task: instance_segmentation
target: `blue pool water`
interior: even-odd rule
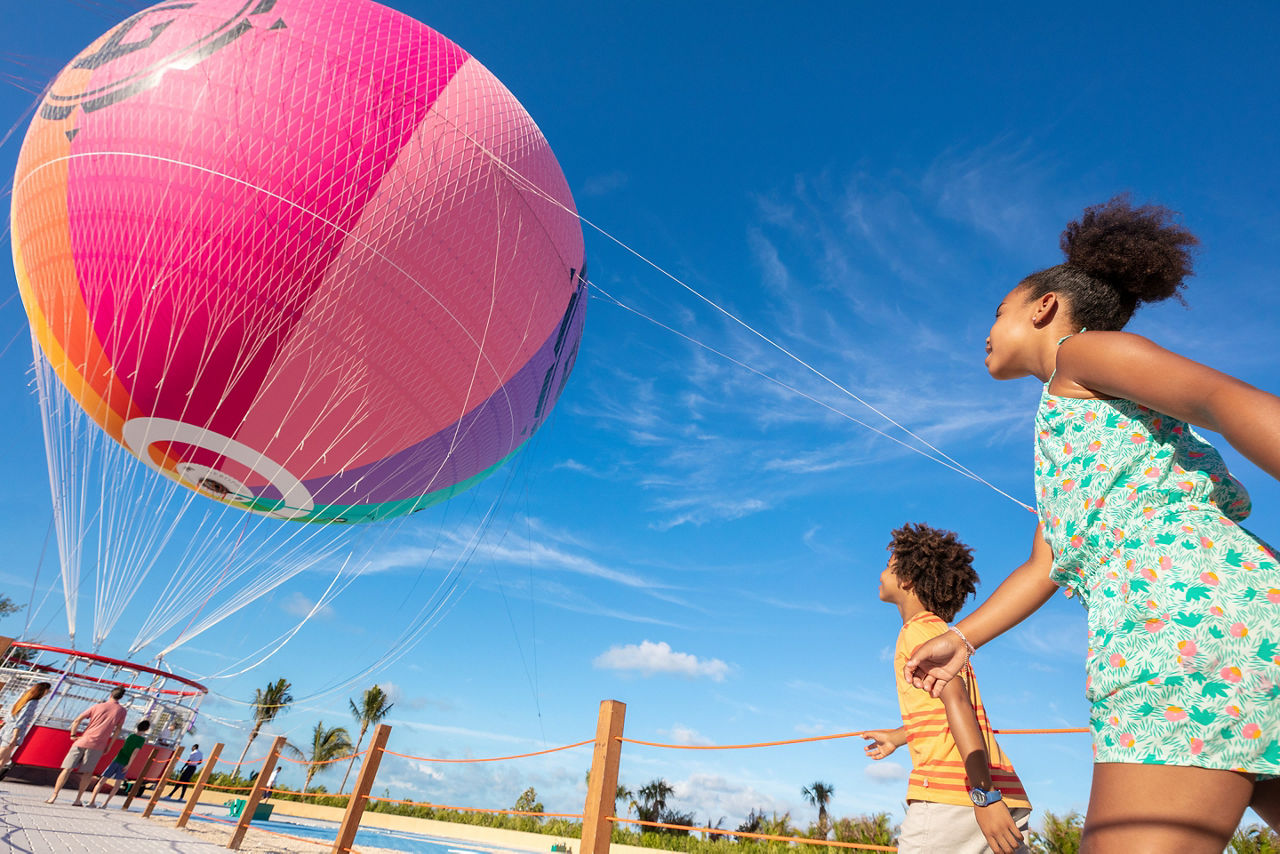
[[[526,850],[492,846],[477,847],[446,838],[396,830],[362,827],[356,833],[354,846],[357,850],[363,846],[381,848],[416,854],[524,854],[530,853]],[[286,820],[253,821],[250,827],[302,838],[330,842],[336,838],[338,829],[337,822],[290,817]],[[210,823],[214,820],[229,821],[226,808],[202,806],[193,813],[192,819]],[[156,812],[177,816],[177,811],[158,807]],[[545,850],[549,850],[552,840],[548,837]],[[225,825],[229,835],[231,826]]]

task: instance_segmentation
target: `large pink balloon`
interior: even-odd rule
[[[545,419],[568,377],[579,343],[585,306],[582,233],[563,174],[538,127],[506,88],[481,64],[432,28],[367,0],[180,0],[158,4],[129,18],[89,46],[55,80],[26,136],[14,182],[12,243],[19,282],[36,338],[67,388],[104,429],[144,461],[189,485],[256,511],[303,520],[366,519],[409,512],[464,489],[507,459]]]

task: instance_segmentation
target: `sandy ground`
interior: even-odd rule
[[[313,854],[331,850],[332,842],[325,843],[306,841],[298,841],[257,829],[251,825],[239,850],[251,854]],[[230,824],[222,824],[192,819],[183,830],[198,839],[225,847],[233,828]],[[398,854],[393,849],[361,847],[354,850],[361,854]],[[170,827],[174,826],[176,819],[162,817],[154,820],[159,824]]]

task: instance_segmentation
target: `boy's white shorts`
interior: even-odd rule
[[[922,801],[913,801],[908,804],[905,818],[901,826],[898,842],[898,854],[934,854],[941,851],[950,854],[990,854],[991,850],[976,820],[973,807]],[[1023,845],[1017,849],[1020,854],[1027,852],[1026,842],[1029,837],[1029,819],[1031,810],[1027,808],[1014,808],[1009,810],[1023,837]]]

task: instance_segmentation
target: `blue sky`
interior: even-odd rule
[[[586,218],[1015,497],[1030,502],[1034,380],[997,385],[982,369],[982,343],[996,304],[1022,275],[1058,262],[1057,234],[1084,207],[1122,191],[1176,207],[1204,244],[1186,302],[1143,309],[1130,328],[1269,390],[1279,390],[1274,337],[1280,306],[1273,261],[1280,256],[1278,88],[1273,49],[1280,11],[1258,2],[1213,10],[1186,3],[921,5],[905,9],[862,3],[451,4],[398,0],[391,4],[439,29],[485,63],[520,98],[547,135]],[[691,743],[755,742],[895,725],[898,713],[890,662],[899,616],[874,598],[889,530],[910,519],[956,530],[975,548],[984,596],[1027,554],[1033,519],[1013,502],[701,347],[711,347],[845,414],[893,433],[883,420],[590,228],[586,234],[591,279],[632,311],[593,298],[577,367],[552,418],[514,465],[471,493],[389,530],[357,533],[366,571],[263,666],[236,678],[214,678],[200,742],[224,739],[237,755],[245,735],[220,722],[243,718],[254,687],[285,675],[301,700],[275,727],[303,743],[316,721],[347,722],[346,700],[376,680],[396,695],[392,749],[421,756],[480,757],[533,751],[592,737],[600,699],[626,701],[628,737]],[[621,779],[635,788],[660,775],[676,785],[675,806],[733,826],[754,806],[813,820],[799,790],[817,779],[835,784],[834,815],[902,810],[906,754],[873,765],[853,741],[725,753],[625,748]],[[1059,597],[1017,631],[983,649],[976,664],[992,720],[1008,728],[1083,726],[1083,610]],[[0,572],[0,590],[27,602],[51,515],[23,311],[16,297],[0,306],[0,395],[5,409],[0,526],[10,557]],[[142,4],[120,0],[49,0],[11,10],[0,43],[0,126],[17,128],[0,149],[0,169],[10,174],[34,94],[87,42]],[[454,804],[507,808],[531,784],[550,811],[580,811],[588,751],[510,763],[436,766],[390,761],[379,780],[395,794]],[[207,678],[271,642],[319,597],[332,576],[309,570],[173,654],[172,666]],[[1038,809],[1084,809],[1090,764],[1087,736],[1009,736],[1004,742]],[[1228,449],[1228,461],[1254,494],[1253,530],[1280,540],[1280,487]],[[52,643],[66,640],[51,550],[36,586],[31,633]],[[461,568],[454,594],[416,645],[368,677],[456,565]],[[162,583],[155,575],[103,649],[121,651]]]

